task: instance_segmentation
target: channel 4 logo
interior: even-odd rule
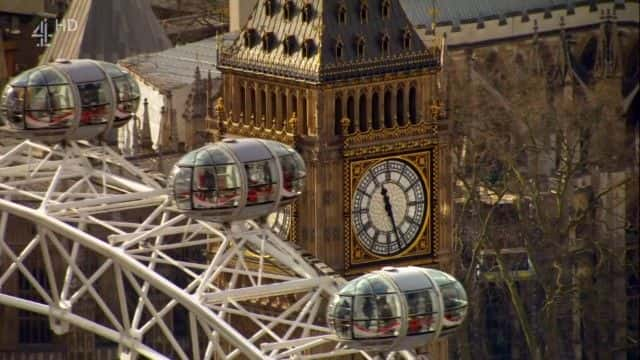
[[[49,47],[52,36],[53,38],[53,33],[50,33],[49,28],[49,19],[44,19],[37,26],[32,33],[31,37],[37,39],[37,43],[36,46],[41,47]],[[78,27],[78,22],[74,19],[60,19],[62,20],[54,19],[55,28],[55,32],[72,32],[77,31]]]

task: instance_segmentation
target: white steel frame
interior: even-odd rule
[[[0,304],[49,316],[51,329],[57,334],[65,334],[72,325],[118,343],[120,359],[134,359],[141,355],[154,359],[232,359],[236,358],[269,359],[302,359],[333,358],[358,352],[342,347],[321,318],[328,299],[344,282],[343,278],[323,274],[307,262],[293,247],[253,221],[223,224],[193,219],[176,211],[165,188],[156,179],[133,165],[106,146],[79,142],[48,146],[27,140],[18,144],[0,146]],[[21,242],[12,240],[10,225],[17,219],[25,220],[36,226],[35,237]],[[9,285],[18,276],[25,278],[40,296],[39,300],[21,298]],[[186,339],[175,336],[170,323],[173,311],[181,311],[187,318],[188,335]],[[289,298],[291,303],[280,315],[268,313],[258,303],[279,298]],[[27,260],[39,256],[47,276],[43,284],[33,274]],[[90,318],[75,309],[80,300],[92,302],[97,315]],[[235,327],[239,322],[252,325],[257,331],[241,334]],[[207,250],[211,257],[206,261],[196,261],[184,253],[203,254]],[[95,267],[86,266],[83,261],[89,258],[96,259]],[[174,280],[175,273],[188,280],[181,285]]]

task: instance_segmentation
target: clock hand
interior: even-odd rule
[[[395,233],[398,240],[399,242],[401,239],[394,218],[392,210],[392,208],[388,194],[388,192],[384,185],[381,185],[381,193],[383,196],[384,201],[385,205],[385,209],[390,219],[394,233]]]

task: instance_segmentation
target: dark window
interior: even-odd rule
[[[308,133],[308,128],[307,109],[307,101],[306,97],[302,97],[302,111],[301,118],[303,130],[303,134],[307,135]]]
[[[353,96],[349,96],[347,102],[347,117],[348,117],[350,121],[349,132],[351,133],[355,132],[355,125],[356,125],[354,120],[355,116],[355,107],[354,100]]]
[[[364,94],[360,95],[359,104],[359,125],[360,131],[364,132],[368,130],[367,127],[368,126],[367,121],[367,104],[366,97]]]
[[[262,46],[263,50],[268,51],[272,50],[274,39],[273,41],[274,36],[272,32],[266,32],[262,37]]]
[[[389,37],[387,34],[383,34],[381,40],[381,50],[384,55],[388,55],[390,50]]]
[[[271,92],[270,100],[271,112],[270,120],[274,123],[277,116],[277,105],[276,107],[277,99],[276,94],[275,92]],[[271,124],[268,125],[271,126]]]
[[[365,42],[364,38],[361,37],[357,39],[356,44],[357,55],[359,58],[363,58],[365,54]]]
[[[410,89],[409,94],[409,112],[410,120],[413,124],[417,123],[417,104],[416,106],[417,99],[416,88],[412,86]]]
[[[341,24],[346,24],[347,16],[347,10],[345,6],[343,5],[339,5],[338,10],[338,23]]]
[[[295,51],[296,45],[296,41],[294,36],[287,36],[283,42],[283,46],[284,52],[287,55],[292,55]]]
[[[267,110],[266,109],[266,92],[263,90],[261,90],[260,93],[260,102],[261,100],[260,109],[260,115],[259,113],[260,118],[260,122],[262,122],[262,117],[266,117]]]
[[[343,56],[343,45],[341,41],[338,41],[336,45],[336,59],[341,60]]]
[[[403,38],[403,46],[405,50],[407,50],[411,49],[412,45],[411,32],[408,30],[407,29],[404,33]]]
[[[303,57],[307,58],[312,56],[314,52],[315,48],[315,45],[313,39],[305,39],[303,43],[302,51]]]
[[[285,125],[286,123],[288,111],[287,97],[285,93],[284,92],[281,94],[281,98],[282,114],[281,112],[282,120],[282,124],[279,125]]]
[[[304,5],[302,11],[302,18],[303,22],[310,22],[313,14],[313,9],[311,4],[308,3]]]
[[[362,24],[364,24],[368,22],[368,6],[367,4],[363,2],[360,6],[360,20]]]
[[[391,4],[389,0],[383,0],[381,6],[381,15],[383,19],[387,19],[390,17],[391,11]]]
[[[374,92],[372,96],[372,124],[374,129],[379,129],[381,128],[380,119],[380,101],[379,96],[377,92]]]
[[[265,14],[268,16],[272,16],[273,14],[273,4],[272,0],[265,0],[263,3]]]
[[[286,20],[291,20],[293,17],[295,9],[295,5],[294,5],[293,1],[289,0],[290,1],[286,1],[283,7],[283,15]]]
[[[240,88],[240,112],[242,115],[246,115],[246,100],[245,98],[246,94],[245,89],[242,85]]]
[[[401,88],[397,90],[396,99],[396,112],[397,120],[399,125],[405,125],[404,106],[404,89]]]
[[[253,47],[254,45],[254,34],[255,30],[253,29],[248,29],[244,32],[243,36],[244,42],[245,47]]]
[[[252,86],[250,90],[251,114],[249,114],[255,116],[257,107],[256,106],[256,95],[255,90]]]
[[[384,124],[386,128],[391,128],[393,125],[392,121],[391,104],[392,98],[391,91],[387,90],[384,95]]]
[[[287,118],[291,118],[293,116],[293,112],[297,114],[297,98],[294,94],[290,99],[290,113]]]
[[[342,114],[342,102],[340,97],[336,97],[335,101],[334,102],[334,115],[335,113],[334,122],[334,131],[335,135],[342,135],[342,128],[341,124]]]

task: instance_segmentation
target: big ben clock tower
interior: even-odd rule
[[[426,47],[397,0],[258,0],[251,16],[233,45],[219,52],[219,67],[224,75],[224,110],[219,109],[227,132],[236,135],[269,138],[292,144],[302,153],[308,168],[306,191],[295,207],[273,217],[279,231],[344,275],[354,275],[387,265],[430,265],[447,266],[450,243],[450,223],[451,182],[447,143],[447,124],[440,109],[434,83],[441,68],[441,46]]]

